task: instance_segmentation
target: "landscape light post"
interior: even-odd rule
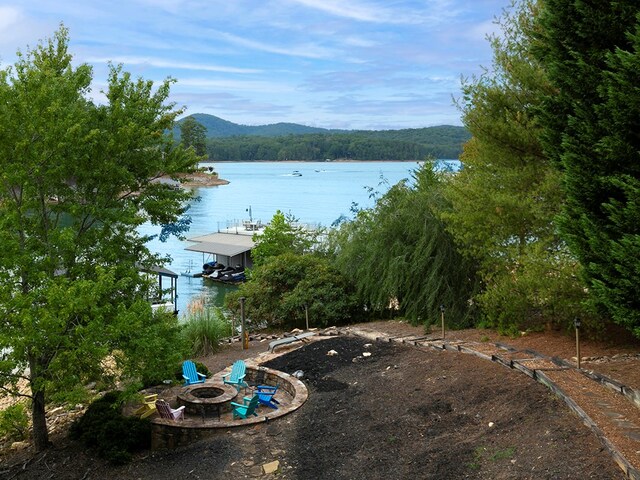
[[[441,320],[442,336],[443,341],[445,338],[445,321],[444,316],[445,308],[443,304],[441,304],[439,308],[440,308],[441,316]]]
[[[240,304],[241,326],[241,336],[243,344],[243,350],[247,350],[249,348],[248,341],[248,333],[245,327],[245,303],[246,297],[240,297]]]
[[[575,317],[574,322],[575,329],[576,333],[576,347],[577,365],[577,369],[581,369],[581,360],[580,347],[579,332],[581,325],[581,321],[579,317]]]

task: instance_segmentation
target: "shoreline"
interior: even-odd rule
[[[423,162],[426,160],[363,160],[341,159],[327,161],[325,160],[214,160],[216,161],[210,160],[199,162],[202,164],[213,164],[236,163],[324,163],[328,164],[335,163],[374,163],[380,162],[409,163]],[[440,160],[459,160],[457,159],[437,159]]]

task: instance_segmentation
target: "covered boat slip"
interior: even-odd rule
[[[177,315],[178,314],[177,299],[177,284],[178,274],[164,267],[155,266],[142,271],[151,277],[157,277],[157,283],[150,294],[148,298],[154,310],[161,308],[172,312]]]
[[[214,233],[187,239],[196,243],[185,248],[185,250],[199,252],[203,253],[203,263],[206,263],[206,255],[215,255],[215,260],[227,266],[235,266],[239,265],[245,268],[252,267],[251,251],[255,244],[251,235],[230,233]]]

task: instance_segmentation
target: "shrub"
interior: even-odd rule
[[[20,441],[27,438],[29,425],[29,416],[25,405],[21,403],[17,403],[8,407],[0,413],[0,436],[12,440]]]
[[[70,431],[70,437],[83,443],[87,446],[95,449],[100,456],[115,464],[124,464],[131,460],[132,453],[149,448],[151,444],[151,425],[149,420],[122,416],[120,412],[121,400],[119,392],[108,392],[105,396],[93,402],[82,417],[72,424]]]
[[[185,339],[191,350],[191,354],[195,356],[205,356],[211,354],[217,350],[220,339],[232,335],[232,328],[230,323],[219,308],[205,306],[201,303],[192,303],[189,306],[182,332]]]

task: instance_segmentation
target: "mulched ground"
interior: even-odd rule
[[[281,464],[276,478],[287,479],[479,479],[624,479],[623,475],[593,434],[547,389],[521,374],[470,355],[376,342],[369,346],[360,338],[338,336],[312,343],[272,360],[267,366],[290,373],[301,369],[310,392],[309,398],[301,409],[276,421],[248,428],[232,429],[210,438],[171,452],[148,452],[126,467],[111,467],[76,444],[56,438],[57,448],[11,468],[0,464],[0,478],[37,479],[172,479],[176,478],[213,479],[261,478],[261,465],[276,460]],[[336,350],[337,356],[327,356],[328,350]]]

